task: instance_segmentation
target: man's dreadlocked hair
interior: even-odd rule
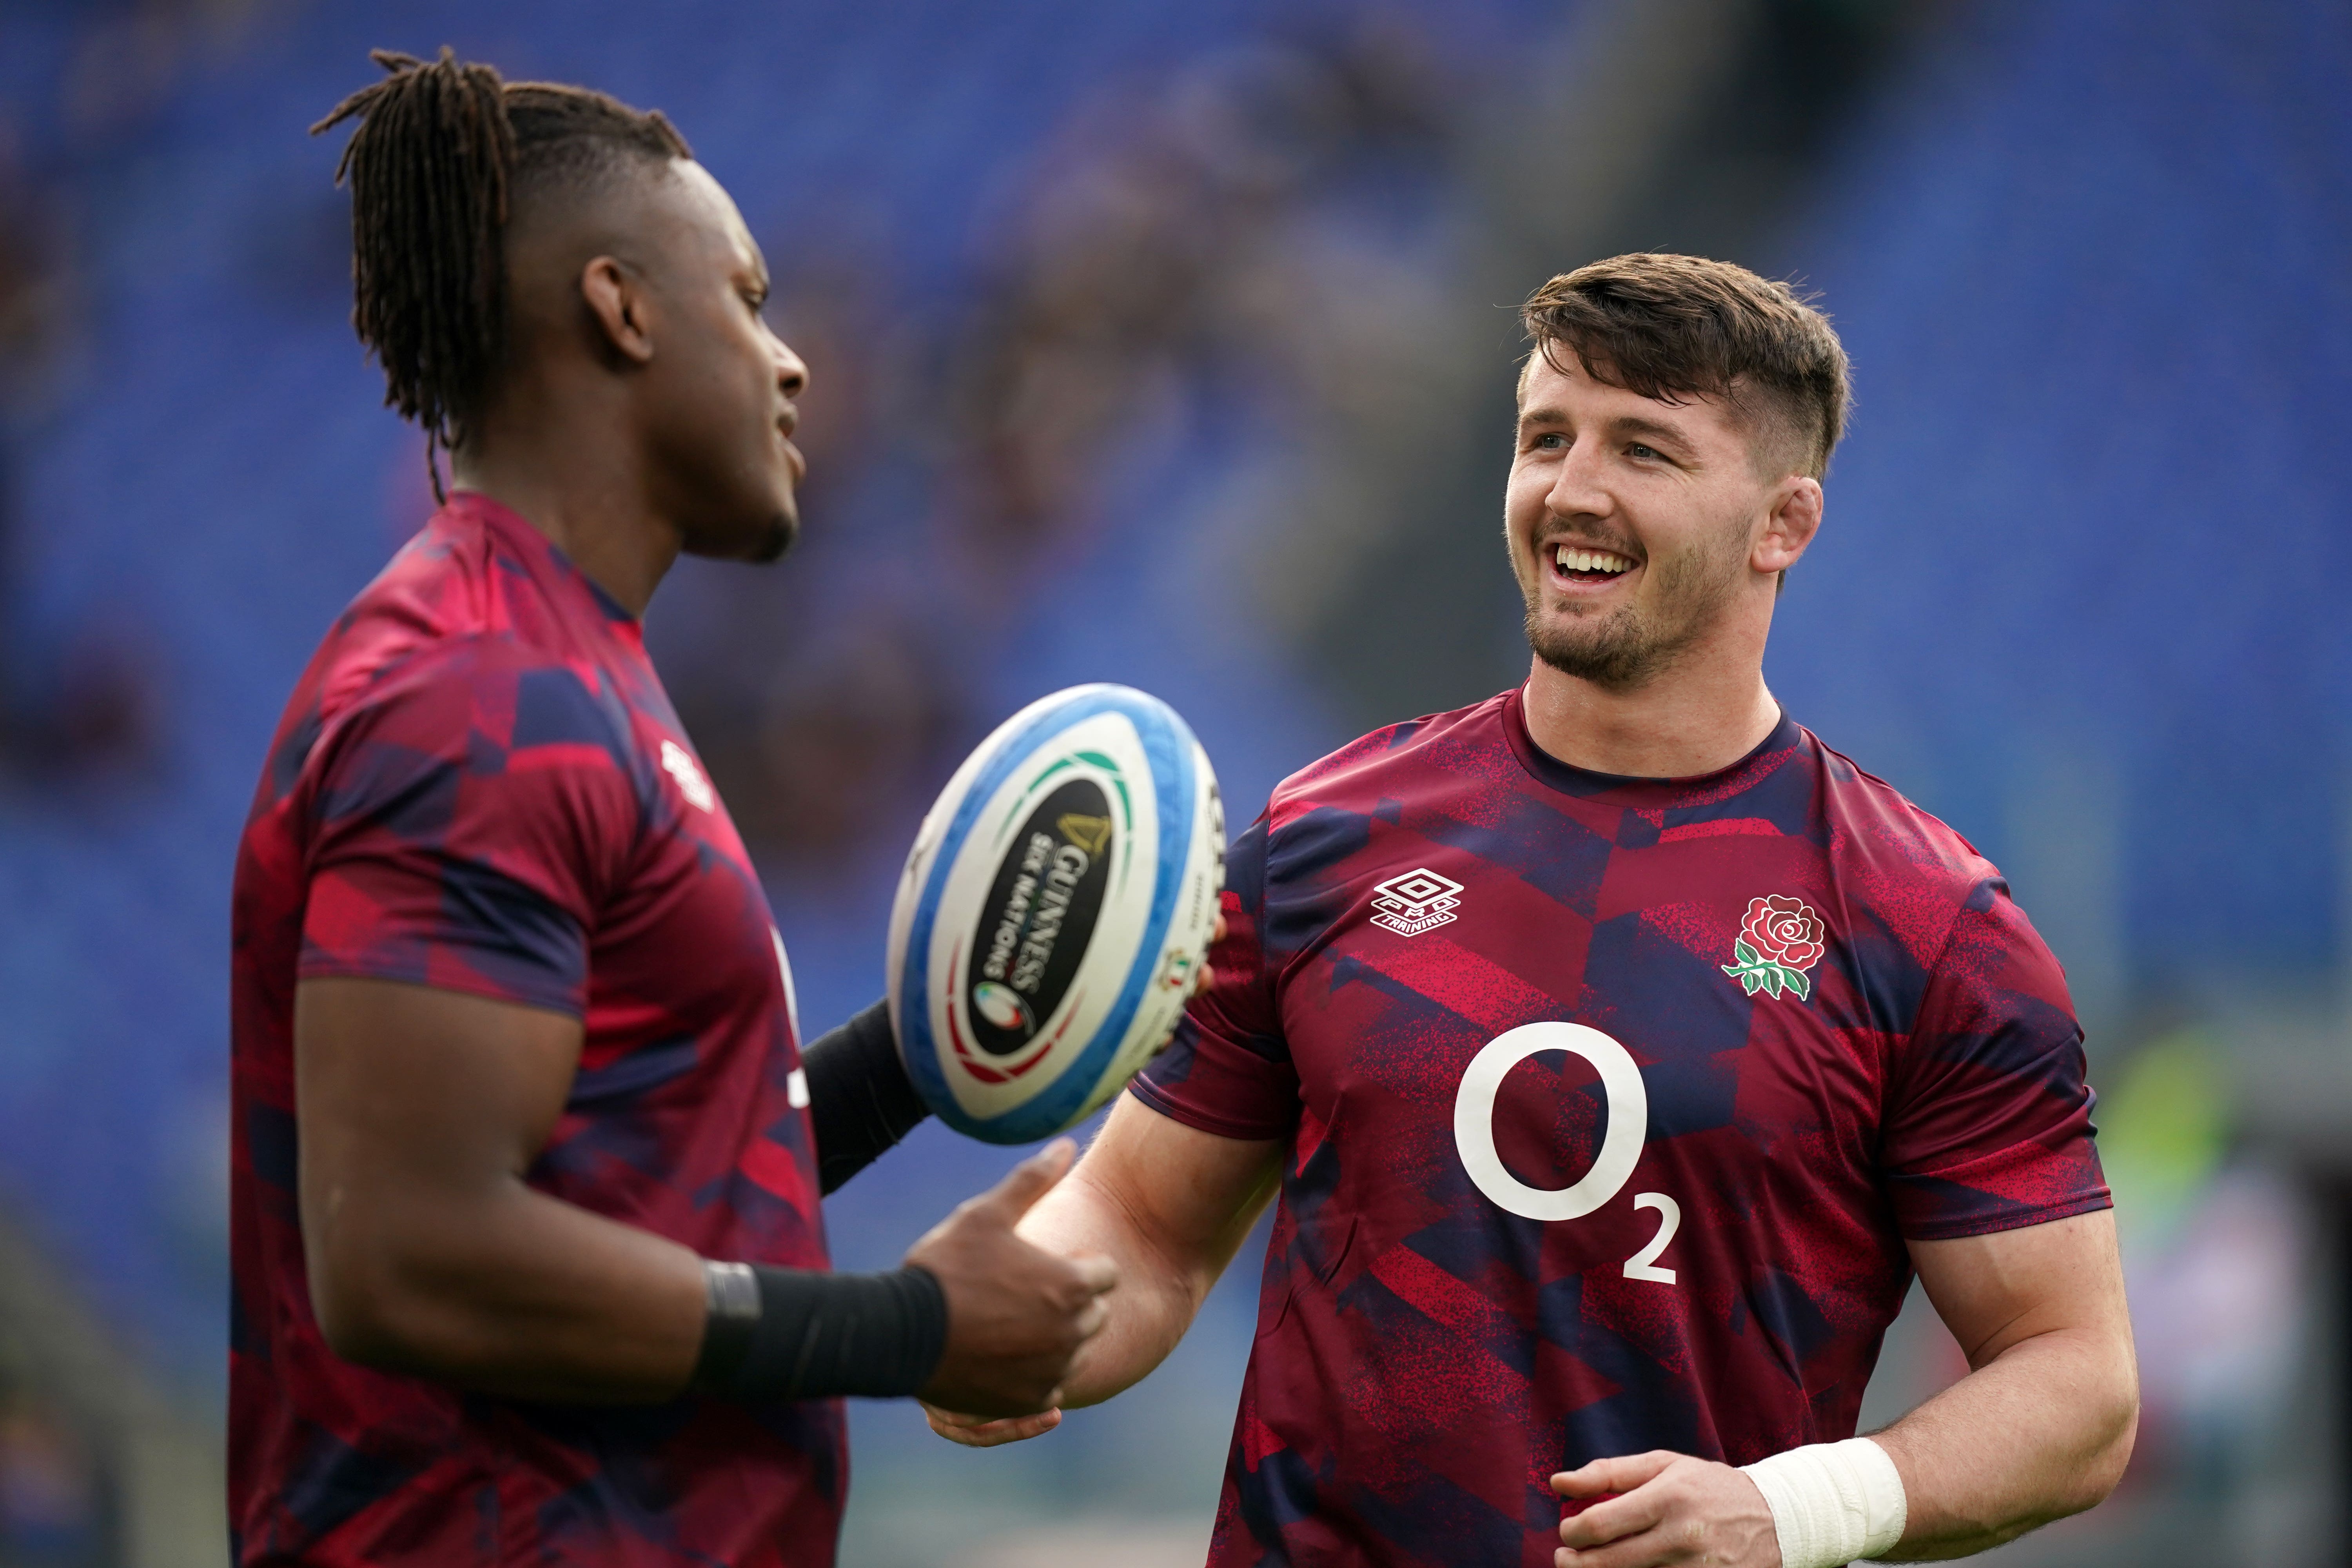
[[[386,374],[386,404],[423,426],[436,499],[446,499],[434,452],[454,446],[479,405],[506,346],[507,294],[502,238],[512,206],[558,184],[586,184],[609,177],[629,162],[691,158],[688,144],[661,113],[639,111],[606,95],[580,87],[536,82],[505,83],[491,66],[458,62],[446,46],[432,62],[384,49],[371,52],[388,78],[351,95],[311,129],[314,135],[354,117],[360,121],[336,170],[336,181],[352,184],[353,218],[354,328]]]

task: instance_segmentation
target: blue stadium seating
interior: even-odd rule
[[[910,313],[973,286],[976,239],[1003,170],[1088,93],[1318,8],[1232,0],[1019,0],[979,12],[944,0],[790,6],[562,5],[257,7],[241,37],[192,39],[152,106],[90,119],[70,67],[88,35],[133,13],[50,3],[11,5],[0,99],[23,157],[71,194],[80,329],[46,391],[7,427],[16,526],[5,667],[32,680],[93,635],[134,650],[159,680],[161,753],[145,772],[62,785],[28,776],[0,792],[0,1195],[36,1216],[143,1351],[191,1385],[216,1387],[221,1356],[227,874],[256,765],[285,692],[326,621],[418,520],[417,443],[390,417],[348,331],[331,174],[340,143],[302,131],[363,73],[366,47],[455,45],[520,74],[589,80],[674,114],[765,237],[789,236],[855,201]],[[2332,598],[2352,570],[2352,447],[2336,424],[2352,405],[2352,103],[2336,73],[2351,41],[2339,11],[2277,0],[2216,8],[2188,0],[2012,2],[1969,9],[1944,48],[1895,84],[1851,141],[1781,260],[1822,287],[1860,366],[1854,434],[1832,478],[1832,535],[1792,582],[1770,673],[1799,715],[2001,853],[2021,746],[2089,746],[2116,761],[2132,973],[2152,985],[2235,969],[2312,976],[2336,958],[2351,623]],[[1165,582],[1129,622],[1026,641],[986,674],[1001,707],[1078,678],[1151,685],[1195,718],[1244,817],[1277,776],[1339,738],[1311,689],[1218,604],[1216,570],[1171,528],[1076,552],[1071,582]],[[875,865],[866,899],[814,914],[776,887],[809,1021],[822,1027],[875,994],[891,864]],[[938,1138],[835,1205],[844,1262],[874,1263],[1002,1160]],[[1153,501],[1171,521],[1211,509],[1229,438],[1196,431],[1192,485]],[[1156,655],[1203,624],[1221,634],[1205,652]]]

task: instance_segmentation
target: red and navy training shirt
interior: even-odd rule
[[[339,619],[296,688],[270,752],[240,849],[235,886],[233,1237],[230,1498],[236,1558],[243,1564],[829,1565],[847,1477],[838,1402],[749,1407],[695,1398],[631,1408],[540,1405],[477,1395],[340,1361],[321,1340],[305,1283],[290,1019],[299,978],[349,975],[411,983],[570,1014],[583,1020],[584,1047],[563,1115],[527,1177],[539,1191],[718,1258],[821,1269],[828,1263],[786,961],[755,873],[646,655],[638,625],[520,516],[461,491]]]
[[[1610,777],[1569,767],[1533,745],[1517,693],[1375,732],[1286,782],[1230,855],[1218,990],[1195,1003],[1176,1041],[1132,1086],[1146,1105],[1212,1134],[1287,1143],[1260,1307],[1214,1536],[1213,1565],[1550,1565],[1562,1510],[1548,1477],[1594,1458],[1664,1447],[1736,1463],[1853,1433],[1864,1384],[1912,1277],[1905,1240],[1968,1237],[2105,1208],[2079,1033],[2059,968],[1991,867],[1955,833],[1786,718],[1751,755],[1716,774],[1672,782]]]

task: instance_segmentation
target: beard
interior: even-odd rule
[[[1575,617],[1564,623],[1542,613],[1542,568],[1521,584],[1526,605],[1525,632],[1534,656],[1559,672],[1612,690],[1629,690],[1645,684],[1668,668],[1693,645],[1711,631],[1737,591],[1747,553],[1747,530],[1744,524],[1726,528],[1716,537],[1664,563],[1652,562],[1651,605],[1622,605],[1601,616]]]
[[[799,520],[795,510],[772,517],[764,536],[756,543],[747,558],[751,563],[761,564],[772,563],[783,558],[793,547],[799,533]]]

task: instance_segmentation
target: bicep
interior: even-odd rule
[[[1938,1240],[1911,1240],[1908,1249],[1931,1303],[1967,1355],[1972,1370],[1985,1365],[2019,1342],[2049,1332],[2073,1330],[2128,1336],[2128,1322],[2113,1210],[2109,1209],[1977,1236]]]
[[[401,983],[325,977],[304,980],[296,989],[295,1070],[301,1197],[306,1233],[322,1244],[333,1237],[338,1220],[355,1202],[364,1209],[387,1202],[421,1204],[481,1191],[520,1176],[549,1137],[568,1097],[583,1038],[580,1021],[562,1013]]]
[[[299,985],[295,1009],[296,1094],[303,1247],[311,1305],[330,1349],[361,1363],[533,1399],[637,1400],[674,1394],[692,1363],[705,1309],[702,1266],[684,1246],[549,1197],[523,1180],[565,1110],[582,1047],[582,1026],[569,1015],[449,991],[369,979],[319,976]]]

